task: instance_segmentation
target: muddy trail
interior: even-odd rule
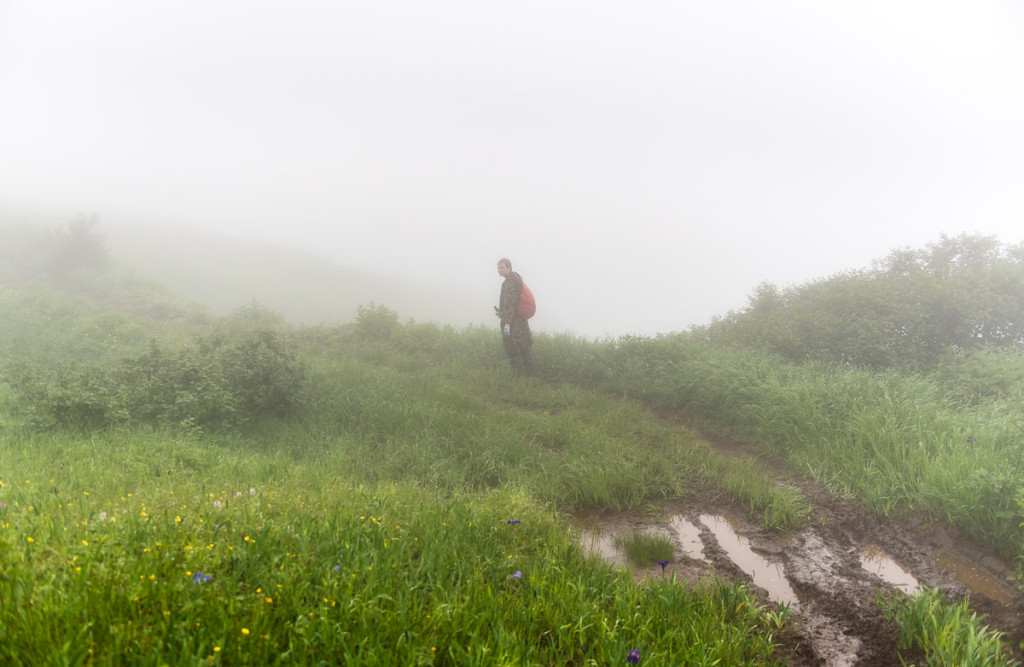
[[[884,619],[876,603],[877,592],[899,590],[910,594],[922,587],[938,588],[952,598],[966,596],[985,626],[1003,632],[1008,657],[1024,661],[1019,645],[1024,639],[1024,597],[1014,585],[1010,564],[946,526],[913,517],[893,520],[871,516],[855,502],[834,496],[821,485],[794,475],[776,461],[730,442],[707,440],[718,454],[756,458],[780,483],[799,488],[815,509],[812,525],[791,533],[768,531],[745,507],[705,500],[661,505],[656,512],[626,514],[587,512],[574,517],[588,551],[616,564],[627,562],[614,543],[615,535],[651,530],[668,536],[675,544],[675,556],[666,567],[635,568],[636,577],[674,577],[683,584],[712,576],[724,581],[743,580],[768,602],[789,606],[791,614],[777,657],[791,665],[897,665],[926,663],[922,654],[897,650],[894,625]]]

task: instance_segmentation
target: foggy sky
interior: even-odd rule
[[[181,224],[312,251],[348,266],[498,291],[496,259],[508,255],[539,298],[535,328],[594,335],[671,332],[742,307],[757,283],[795,284],[866,265],[897,247],[918,246],[963,232],[994,234],[1010,244],[1024,240],[1024,8],[1014,0],[918,1],[557,2],[269,1],[0,0],[0,202],[120,222]],[[490,300],[480,304],[483,323],[490,312]]]

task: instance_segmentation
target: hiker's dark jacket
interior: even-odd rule
[[[518,305],[523,286],[523,278],[516,272],[510,272],[503,282],[501,288],[499,302],[499,310],[502,328],[508,323],[510,330],[511,344],[515,347],[520,349],[532,347],[532,335],[528,321],[518,315]]]

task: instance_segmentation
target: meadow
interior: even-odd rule
[[[691,431],[663,425],[642,403],[660,404],[659,383],[650,373],[638,398],[611,395],[612,387],[594,380],[556,381],[574,367],[553,364],[555,357],[571,360],[573,339],[543,337],[538,348],[552,379],[511,379],[490,331],[397,323],[387,309],[370,308],[350,327],[279,331],[306,377],[291,414],[216,428],[190,419],[160,424],[113,423],[97,427],[95,402],[107,394],[75,385],[50,392],[34,406],[21,405],[13,389],[6,392],[0,468],[0,547],[3,555],[0,657],[12,664],[622,664],[634,650],[647,664],[768,664],[787,661],[776,649],[789,615],[760,600],[739,581],[686,584],[663,578],[638,579],[585,555],[565,516],[585,508],[637,509],[668,498],[715,497],[744,504],[768,526],[788,531],[807,524],[812,509],[795,489],[778,486],[751,460],[720,457]],[[591,374],[622,352],[620,344],[584,346]],[[68,423],[38,420],[50,401]],[[94,405],[89,413],[67,408],[73,397]],[[238,320],[259,319],[259,313],[244,312]]]
[[[592,506],[636,507],[649,500],[707,489],[729,464],[717,464],[697,439],[661,428],[636,405],[570,387],[508,379],[486,331],[457,332],[431,326],[397,328],[395,340],[371,341],[359,329],[310,331],[297,336],[310,379],[294,416],[216,431],[193,423],[173,426],[65,424],[44,431],[18,424],[28,412],[8,394],[0,459],[0,563],[0,658],[11,664],[599,664],[628,662],[630,652],[648,662],[769,664],[786,615],[774,614],[739,582],[706,583],[694,590],[664,579],[641,582],[583,554],[562,513]],[[731,470],[756,481],[756,469]],[[49,399],[66,407],[64,393]]]
[[[397,312],[374,304],[359,308],[352,323],[296,328],[254,303],[228,317],[214,317],[149,285],[118,282],[106,274],[59,289],[36,283],[0,290],[0,604],[0,661],[12,665],[229,664],[786,664],[790,613],[758,597],[741,581],[683,582],[614,568],[584,552],[568,516],[583,509],[644,510],[675,499],[741,505],[769,530],[795,531],[815,521],[813,507],[796,486],[781,485],[752,457],[721,456],[699,434],[740,440],[882,517],[916,512],[952,525],[1018,563],[1024,550],[1024,474],[1020,427],[1022,355],[1011,346],[916,372],[791,359],[747,346],[717,343],[700,332],[594,341],[561,334],[536,335],[537,378],[512,378],[493,330],[400,322]],[[1011,664],[999,639],[964,603],[927,591],[905,602],[878,599],[902,648],[920,650],[932,664]],[[637,558],[662,561],[661,545],[639,545]]]
[[[443,494],[411,484],[360,485],[342,473],[342,461],[297,462],[287,451],[248,453],[235,442],[211,445],[126,434],[107,438],[35,440],[5,451],[4,470],[23,474],[4,480],[2,520],[3,572],[0,582],[0,658],[6,664],[540,664],[624,663],[631,650],[654,662],[669,655],[693,662],[761,663],[770,659],[772,627],[742,585],[718,584],[694,594],[664,580],[641,586],[628,575],[587,561],[556,516],[522,494],[505,490]]]

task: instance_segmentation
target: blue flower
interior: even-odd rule
[[[211,579],[211,575],[208,574],[204,575],[201,571],[196,571],[193,576],[192,580],[194,584],[198,585]]]
[[[334,566],[334,572],[340,572],[341,566],[340,568],[340,564]]]
[[[507,525],[511,525],[520,524],[521,522],[520,520],[516,519],[512,519],[507,521]]]
[[[977,442],[975,438],[973,436],[969,436],[967,440],[968,443],[973,443]]]
[[[627,656],[627,662],[633,664],[638,664],[640,659],[640,653],[635,649],[631,649]]]
[[[669,560],[665,560],[663,561],[656,561],[658,565],[662,566],[663,571],[664,569],[670,561]]]
[[[520,579],[522,576],[522,572],[517,570],[512,576],[513,579]]]

